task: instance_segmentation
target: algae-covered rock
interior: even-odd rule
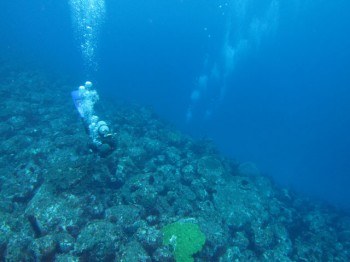
[[[148,254],[144,249],[141,244],[136,241],[130,241],[125,247],[121,248],[121,250],[117,258],[117,261],[125,261],[136,262],[140,261],[145,262],[152,262],[151,258]]]
[[[64,231],[74,235],[76,229],[85,219],[82,217],[83,211],[80,206],[79,198],[71,194],[66,194],[59,197],[52,194],[50,187],[42,186],[31,201],[25,211],[25,213],[31,225],[37,236],[42,236],[48,234],[48,233]]]
[[[75,253],[82,257],[90,260],[91,261],[111,261],[115,258],[115,254],[120,241],[121,233],[117,226],[111,223],[106,221],[101,220],[99,221],[95,221],[91,223],[84,227],[78,236],[75,248]]]
[[[39,238],[35,239],[31,244],[29,248],[34,255],[35,260],[38,261],[52,260],[53,259],[55,254],[58,250],[58,245],[56,239],[54,235],[46,235],[46,236]]]

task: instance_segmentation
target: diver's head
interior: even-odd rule
[[[91,88],[93,84],[91,83],[93,82],[87,81],[86,80],[84,87],[89,89],[90,88]]]
[[[110,132],[110,130],[106,122],[104,121],[99,121],[97,124],[97,126],[98,134],[103,137],[107,137],[111,135]]]

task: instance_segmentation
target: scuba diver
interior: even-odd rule
[[[94,114],[94,104],[98,101],[99,97],[96,91],[92,89],[92,83],[89,81],[87,81],[84,86],[81,86],[76,90],[71,93],[74,104],[80,116],[83,121],[85,129],[87,133],[91,139],[91,150],[103,153],[107,153],[113,150],[115,146],[110,129],[106,122],[99,119],[99,117]]]

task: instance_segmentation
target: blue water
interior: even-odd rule
[[[67,1],[12,0],[0,2],[0,46],[3,54],[13,54],[45,64],[49,69],[76,76],[76,82],[72,84],[72,90],[87,79],[93,81],[103,100],[130,101],[152,106],[160,115],[183,131],[199,137],[210,137],[223,153],[241,161],[251,161],[257,164],[261,172],[272,177],[283,186],[289,186],[311,196],[345,207],[350,207],[350,137],[350,18],[350,3],[346,0],[283,1],[275,0],[254,1],[242,0],[233,1],[173,0],[165,1],[157,0],[141,1],[137,0],[119,1],[106,0],[106,14],[99,33],[96,53],[97,67],[94,71],[84,63],[72,23],[71,9]]]

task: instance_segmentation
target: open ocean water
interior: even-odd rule
[[[0,176],[0,261],[339,261],[350,261],[350,18],[350,2],[345,0],[326,1],[322,0],[236,0],[226,1],[212,0],[126,1],[98,0],[34,1],[14,0],[0,3]]]

